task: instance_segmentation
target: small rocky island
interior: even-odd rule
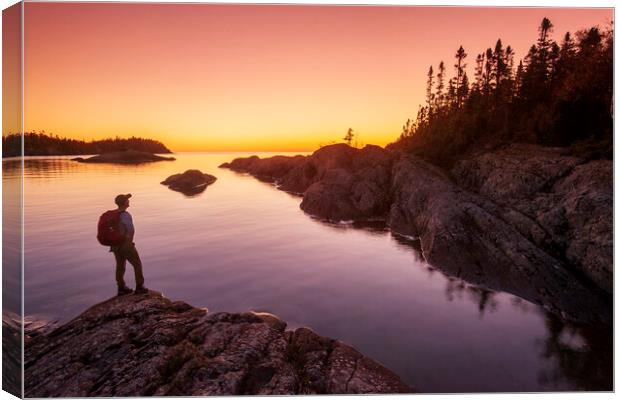
[[[147,294],[115,297],[92,307],[68,323],[49,332],[26,338],[25,355],[25,397],[71,397],[174,396],[301,394],[410,393],[414,391],[384,366],[364,356],[351,347],[338,341],[320,336],[308,328],[299,328],[293,331],[286,330],[286,323],[271,314],[250,312],[238,314],[209,312],[180,301],[172,301],[153,291]]]
[[[451,275],[491,289],[509,292],[539,305],[564,318],[577,321],[610,323],[613,267],[612,214],[613,192],[613,162],[609,160],[589,160],[566,154],[563,149],[524,144],[512,144],[489,151],[481,151],[459,161],[449,170],[442,169],[416,156],[402,151],[369,145],[360,150],[341,143],[323,147],[309,156],[260,158],[256,156],[236,159],[219,167],[250,174],[261,180],[274,183],[279,189],[302,195],[300,207],[309,214],[331,221],[383,221],[395,234],[419,239],[423,257],[430,263]]]
[[[172,161],[176,159],[173,157],[166,157],[146,152],[131,150],[127,150],[125,151],[105,153],[87,158],[79,157],[74,158],[71,160],[86,163],[101,163],[124,164],[137,164],[161,161]]]
[[[217,179],[215,176],[207,174],[195,169],[191,169],[181,173],[172,175],[160,183],[167,186],[172,190],[180,192],[188,196],[193,196],[203,192],[210,185],[214,183]]]

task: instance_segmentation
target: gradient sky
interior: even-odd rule
[[[21,10],[21,4],[18,3],[4,10],[2,14],[2,97],[2,116],[3,134],[21,131],[21,124],[22,120],[21,109],[22,104],[21,97]]]
[[[461,43],[469,54],[468,63],[472,69],[476,54],[493,45],[498,37],[514,47],[520,59],[536,39],[538,22],[546,15],[555,24],[554,36],[594,25],[607,26],[614,16],[611,9],[408,7],[362,6],[289,6],[253,5],[66,3],[25,3],[25,130],[42,130],[63,136],[88,139],[134,135],[159,139],[175,151],[202,150],[315,150],[319,144],[340,140],[351,126],[363,142],[384,145],[396,139],[406,118],[414,117],[423,98],[427,67],[443,60],[451,67],[454,52]]]

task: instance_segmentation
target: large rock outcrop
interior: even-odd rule
[[[181,301],[170,301],[154,291],[148,294],[116,297],[92,307],[70,322],[50,332],[27,340],[25,358],[25,397],[164,396],[171,395],[186,396],[259,394],[382,393],[413,392],[394,373],[341,342],[319,336],[308,328],[286,331],[286,324],[273,315],[257,313],[210,313],[204,309],[195,308]]]
[[[390,181],[390,171],[392,160],[388,152],[377,146],[367,146],[362,149],[357,149],[344,145],[336,145],[322,148],[314,153],[303,167],[303,171],[292,171],[290,176],[286,177],[285,184],[291,185],[290,181],[294,180],[295,176],[303,174],[309,186],[305,189],[303,199],[300,207],[308,213],[332,220],[360,220],[384,218],[389,209],[390,201],[389,191]]]
[[[393,171],[393,201],[388,222],[393,231],[406,235],[419,237],[424,257],[428,262],[452,275],[494,290],[506,291],[543,306],[550,311],[570,319],[589,322],[610,321],[610,311],[604,300],[573,275],[564,263],[549,254],[520,232],[519,226],[527,226],[526,231],[533,232],[540,228],[535,222],[513,215],[512,211],[499,206],[487,199],[455,186],[443,171],[414,157],[403,157],[395,165]]]
[[[310,214],[335,221],[344,220],[360,220],[385,218],[390,206],[389,192],[390,182],[390,171],[393,158],[391,153],[378,146],[369,145],[360,150],[343,144],[322,147],[308,157],[298,156],[291,158],[280,156],[262,159],[255,156],[247,158],[237,159],[220,167],[246,172],[263,180],[274,182],[280,189],[290,192],[303,194],[302,209]]]
[[[167,186],[172,190],[180,192],[188,196],[194,196],[203,192],[204,192],[208,185],[213,184],[217,179],[215,176],[207,174],[195,169],[191,169],[182,173],[171,175],[160,183]]]
[[[613,162],[609,160],[586,161],[578,158],[563,155],[561,149],[526,145],[513,145],[501,150],[484,154],[459,162],[452,171],[457,183],[468,190],[479,194],[502,206],[513,210],[513,214],[528,222],[527,226],[519,223],[523,233],[536,244],[567,263],[609,294],[613,292],[613,220],[612,216],[613,198]]]

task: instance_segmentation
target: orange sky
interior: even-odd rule
[[[536,27],[545,15],[555,24],[555,36],[596,24],[606,26],[612,18],[612,9],[395,7],[375,6],[312,6],[72,3],[25,3],[25,130],[43,130],[63,136],[89,139],[134,135],[159,139],[174,150],[313,150],[320,144],[341,139],[350,126],[360,135],[361,142],[385,145],[397,137],[406,118],[415,117],[418,105],[423,101],[427,67],[444,59],[451,67],[453,54],[461,43],[469,54],[467,61],[473,67],[475,54],[493,45],[498,37],[515,48],[520,59],[537,37]]]
[[[17,132],[21,131],[21,122],[22,118],[21,111],[21,31],[20,27],[21,21],[21,4],[16,4],[3,10],[2,20],[2,114],[3,134],[11,132]]]

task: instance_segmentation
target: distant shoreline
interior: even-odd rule
[[[304,151],[271,151],[249,150],[242,151],[230,150],[199,150],[191,151],[187,150],[185,151],[172,151],[169,153],[151,153],[156,155],[169,154],[220,154],[224,155],[231,154],[247,154],[251,155],[260,154],[287,155],[311,155],[314,151],[310,150]],[[100,153],[77,153],[73,154],[25,154],[23,157],[27,157],[31,159],[53,157],[73,157],[77,156],[84,157],[89,157],[98,155]],[[22,157],[22,155],[7,156],[3,155],[3,159],[8,161]]]
[[[43,133],[28,132],[23,134],[12,134],[2,137],[2,154],[3,158],[24,156],[66,156],[89,155],[132,150],[146,152],[156,154],[170,154],[173,152],[160,142],[152,139],[135,137],[125,138],[112,138],[100,140],[86,141],[54,136]]]

